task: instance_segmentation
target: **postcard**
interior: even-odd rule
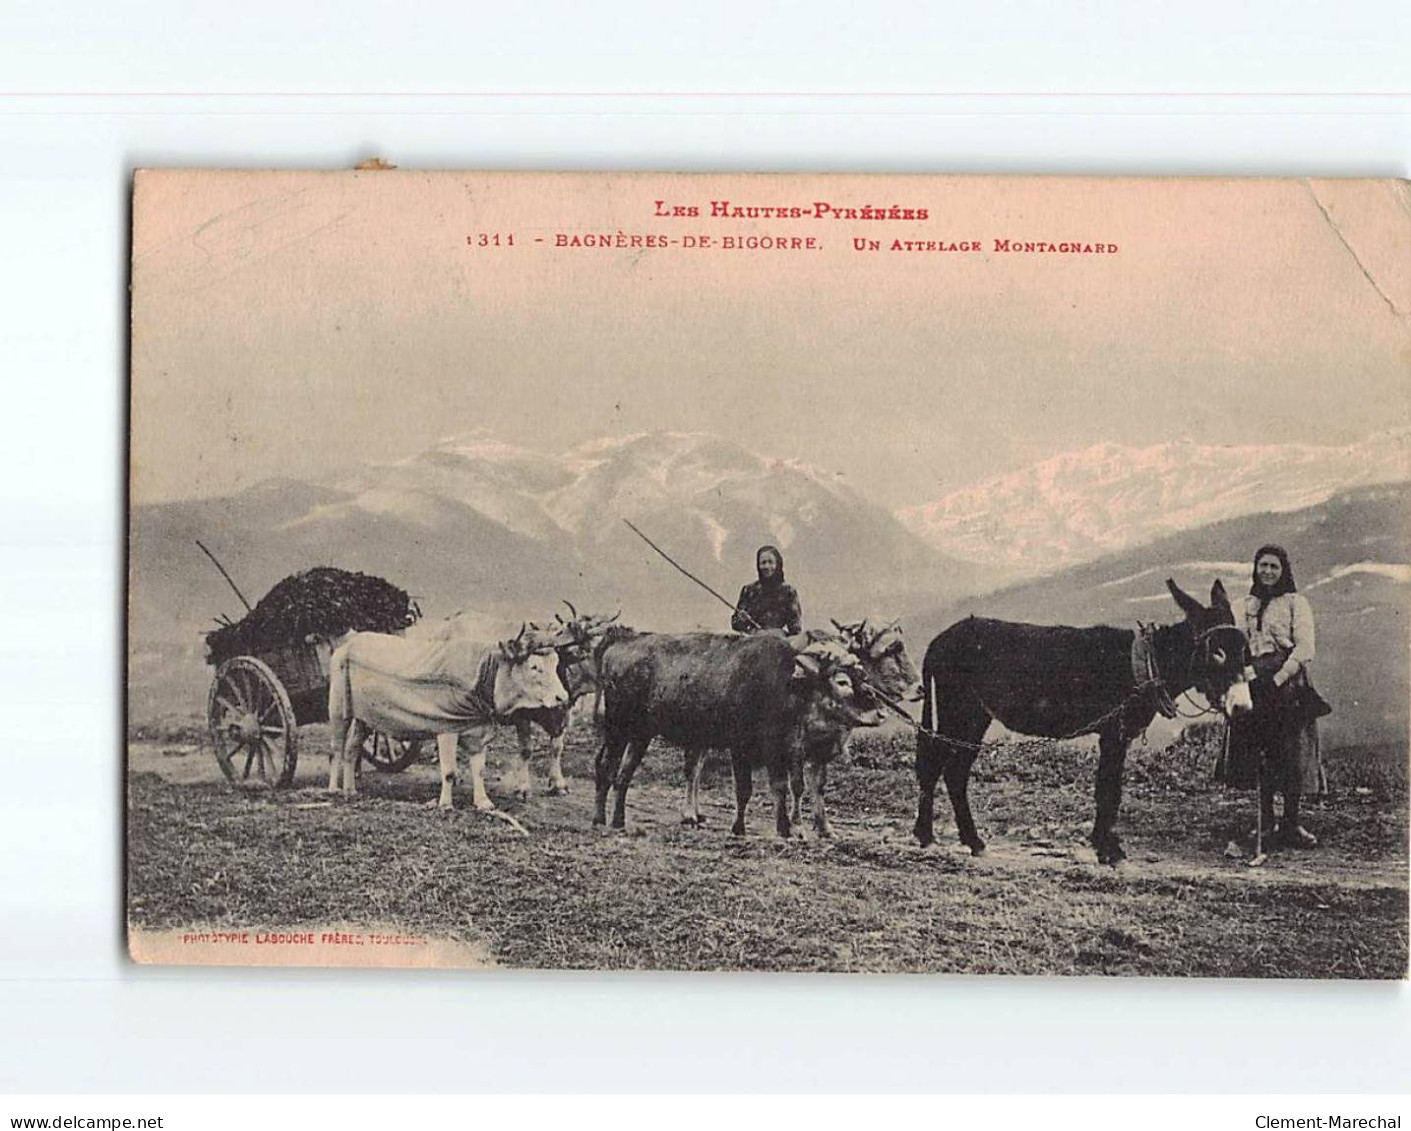
[[[133,183],[128,564],[126,907],[130,955],[143,963],[464,968],[1403,979],[1407,973],[1411,563],[1411,187],[1393,180],[433,172],[370,167],[342,172],[141,170]]]

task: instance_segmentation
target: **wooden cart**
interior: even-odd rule
[[[224,774],[231,782],[255,781],[276,789],[291,785],[297,767],[299,726],[328,721],[329,678],[328,673],[333,642],[313,637],[302,646],[291,645],[253,655],[235,655],[218,664],[208,696],[207,717],[215,755]],[[422,744],[418,741],[403,741],[372,731],[365,741],[362,756],[381,772],[403,771],[419,757]]]

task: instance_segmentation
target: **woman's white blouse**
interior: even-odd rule
[[[1274,678],[1277,684],[1283,684],[1315,657],[1315,630],[1311,604],[1299,593],[1286,593],[1271,599],[1265,609],[1261,627],[1258,616],[1259,602],[1252,594],[1244,598],[1244,625],[1252,656],[1256,657],[1285,649],[1290,653],[1286,662]]]

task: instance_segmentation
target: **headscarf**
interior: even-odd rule
[[[763,545],[756,552],[756,567],[760,585],[770,588],[775,588],[784,584],[784,559],[778,548],[772,545]],[[759,557],[767,551],[773,554],[778,565],[778,567],[772,579],[766,580],[759,571]]]
[[[1269,602],[1276,597],[1297,591],[1288,554],[1284,548],[1275,544],[1266,544],[1259,549],[1254,556],[1253,562],[1251,594],[1259,600],[1256,623],[1258,628],[1262,629],[1263,616]],[[1273,555],[1280,561],[1282,568],[1280,579],[1272,586],[1267,587],[1261,584],[1258,574],[1258,564],[1261,557]]]

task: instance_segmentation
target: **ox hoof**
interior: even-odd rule
[[[973,856],[980,856],[985,854],[987,846],[984,841],[977,841],[973,842],[962,842],[970,851]]]
[[[680,821],[682,826],[701,827],[706,825],[706,818],[702,816],[696,815],[683,814]]]
[[[1097,859],[1099,864],[1109,866],[1116,866],[1126,859],[1127,855],[1120,845],[1113,845],[1098,850]]]
[[[601,827],[606,825],[606,820],[604,816],[595,815],[592,820],[592,825],[595,827]]]
[[[474,800],[473,805],[474,809],[480,812],[490,812],[496,809],[495,803],[488,798]]]
[[[731,834],[736,837],[743,837],[747,834],[744,825],[739,823],[737,823],[731,827]]]
[[[550,796],[560,796],[570,794],[570,789],[566,783],[551,784],[548,792]]]
[[[1098,863],[1104,865],[1115,865],[1125,859],[1126,855],[1117,836],[1109,832],[1101,834],[1094,834],[1090,839],[1096,852]]]
[[[824,825],[816,825],[814,831],[817,836],[822,839],[835,839],[835,834],[831,825]]]

